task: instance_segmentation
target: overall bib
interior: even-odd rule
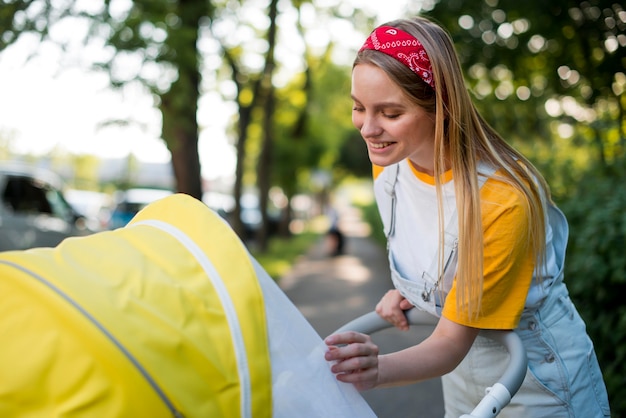
[[[589,418],[610,416],[607,393],[592,343],[586,332],[585,324],[570,299],[563,278],[563,272],[568,233],[567,219],[557,207],[548,204],[548,224],[546,242],[548,259],[553,265],[551,277],[533,278],[520,321],[515,331],[523,341],[528,357],[528,370],[522,386],[499,416],[503,418],[549,417],[554,418]],[[479,335],[465,358],[454,371],[442,377],[446,418],[456,418],[472,410],[485,394],[485,390],[498,380],[508,363],[508,353],[500,344]],[[456,273],[458,232],[457,215],[445,227],[443,272],[440,276],[437,257],[420,277],[405,278],[401,275],[396,267],[393,251],[389,248],[389,260],[392,280],[396,289],[416,307],[439,317]],[[393,236],[395,225],[395,184],[398,173],[398,165],[386,168],[385,190],[389,194],[390,218],[383,220],[387,237]],[[479,182],[481,186],[494,171],[480,165]]]

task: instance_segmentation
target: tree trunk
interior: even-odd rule
[[[275,106],[274,88],[269,84],[264,108],[263,129],[263,136],[262,147],[258,162],[257,179],[259,190],[259,206],[262,216],[262,226],[258,232],[257,241],[260,251],[263,252],[267,249],[269,236],[268,199],[271,182],[271,174],[272,156],[274,136],[273,121],[273,117]]]
[[[236,152],[237,156],[235,174],[235,180],[233,194],[235,201],[235,207],[232,214],[231,225],[240,238],[244,238],[244,229],[241,217],[241,201],[243,185],[243,178],[246,154],[245,147],[247,136],[247,128],[251,121],[251,116],[250,109],[240,107],[239,112],[239,119],[238,124],[239,134],[236,146]]]
[[[231,78],[237,87],[237,103],[239,107],[238,133],[238,137],[236,145],[236,153],[237,157],[236,161],[235,178],[233,193],[235,201],[235,207],[231,216],[230,222],[233,229],[240,238],[244,239],[244,227],[241,218],[241,202],[246,154],[246,144],[248,136],[248,128],[252,121],[252,112],[257,105],[259,94],[261,87],[261,78],[257,79],[252,86],[252,101],[246,105],[241,104],[240,96],[244,87],[240,81],[240,71],[237,63],[235,59],[225,47],[224,50],[224,57],[231,67]]]
[[[175,149],[170,149],[172,158],[171,160],[176,181],[176,191],[187,194],[201,200],[203,192],[201,177],[201,168],[198,151],[198,135],[186,132],[182,128],[173,133],[177,144]]]
[[[263,128],[262,147],[258,162],[257,179],[259,190],[259,200],[263,223],[257,238],[260,251],[263,252],[267,249],[269,234],[269,220],[267,211],[269,190],[271,183],[271,172],[274,135],[274,130],[273,123],[275,106],[275,91],[272,82],[273,72],[275,67],[274,54],[276,40],[277,24],[276,20],[277,16],[277,8],[278,0],[272,0],[269,6],[268,16],[270,20],[270,25],[267,36],[268,48],[262,82],[264,109],[263,120],[262,124]]]
[[[176,51],[175,65],[178,71],[178,78],[167,93],[161,96],[160,108],[163,120],[162,135],[171,153],[173,170],[176,182],[176,191],[184,193],[201,200],[203,192],[200,161],[198,151],[198,134],[197,111],[201,78],[199,64],[197,44],[198,40],[200,19],[209,15],[210,7],[208,2],[191,0],[180,0],[178,6],[178,15],[182,21],[176,37],[169,37],[167,41],[168,47]]]

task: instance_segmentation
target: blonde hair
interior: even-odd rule
[[[429,57],[432,67],[435,89],[430,86],[403,64],[391,57],[377,51],[365,50],[359,52],[353,65],[366,63],[375,65],[385,71],[390,78],[401,87],[411,101],[435,115],[435,145],[434,172],[438,201],[439,221],[440,275],[443,268],[443,247],[444,243],[443,206],[441,195],[441,181],[447,165],[451,167],[454,180],[459,230],[457,276],[457,306],[464,308],[470,318],[476,318],[479,314],[483,285],[483,234],[481,213],[480,190],[477,173],[479,161],[501,171],[504,175],[498,178],[512,185],[524,198],[529,221],[527,238],[532,247],[536,266],[544,266],[546,215],[542,198],[550,200],[549,188],[541,174],[526,158],[504,141],[500,135],[485,121],[474,106],[466,86],[458,57],[450,36],[442,27],[422,16],[411,19],[396,20],[383,24],[398,28],[414,36],[421,42]]]

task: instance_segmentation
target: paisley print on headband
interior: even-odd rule
[[[431,63],[429,58],[421,42],[411,35],[399,29],[388,26],[381,26],[373,31],[362,46],[360,51],[367,49],[380,51],[394,58],[405,65],[432,87],[434,88],[434,82]]]

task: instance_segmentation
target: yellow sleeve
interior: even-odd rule
[[[383,172],[384,168],[385,167],[374,165],[373,163],[372,168],[373,179],[375,179]]]
[[[483,292],[479,317],[471,320],[465,311],[457,312],[456,295],[456,281],[454,283],[443,310],[443,316],[457,323],[478,328],[491,329],[511,329],[517,327],[531,282],[534,268],[534,259],[531,246],[529,245],[528,214],[525,198],[510,185],[501,181],[490,178],[481,189],[481,198],[484,250],[484,273]]]

